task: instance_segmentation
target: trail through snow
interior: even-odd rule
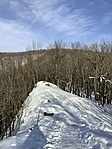
[[[23,105],[22,118],[21,116],[20,125],[16,128],[19,128],[16,135],[6,139],[0,142],[0,149],[88,149],[112,149],[112,106],[106,106],[103,108],[98,105],[95,101],[88,100],[69,93],[63,91],[56,86],[50,83],[41,81],[37,83],[37,87],[35,87],[28,97]],[[51,113],[55,114],[52,116],[44,116],[44,112]]]

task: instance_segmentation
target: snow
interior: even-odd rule
[[[40,81],[36,85],[32,92],[28,96],[20,112],[18,112],[22,114],[20,121],[19,126],[17,126],[16,135],[6,139],[0,141],[0,149],[88,149],[112,149],[112,106],[106,105],[104,108],[100,106],[94,101],[78,97],[78,96],[65,92],[57,87],[57,86],[48,82]],[[52,116],[44,116],[44,112],[51,113],[55,114]]]

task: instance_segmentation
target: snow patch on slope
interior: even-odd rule
[[[23,110],[18,133],[14,136],[10,138],[4,140],[0,142],[0,148],[3,149],[41,149],[87,149],[85,148],[94,149],[112,149],[112,106],[106,106],[103,108],[98,105],[94,102],[63,91],[57,87],[57,86],[47,82],[42,81],[38,82],[32,92],[31,92],[23,105]],[[51,113],[55,114],[52,116],[44,116],[44,112]]]

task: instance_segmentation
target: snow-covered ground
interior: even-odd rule
[[[20,125],[17,132],[15,136],[0,141],[0,149],[112,149],[112,106],[106,106],[103,108],[98,105],[95,101],[84,99],[72,94],[63,91],[56,86],[50,83],[41,81],[37,83],[37,85],[30,94],[23,105],[22,118],[21,116]],[[44,112],[51,114],[55,114],[52,116],[44,116]]]

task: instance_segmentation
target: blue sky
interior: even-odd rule
[[[107,40],[112,41],[112,4],[112,0],[0,0],[0,52],[13,52],[24,51],[28,45],[31,45],[32,41],[36,42],[38,44],[42,43],[44,48],[48,46],[48,45],[52,43],[56,40],[62,40],[68,43],[73,42],[90,43],[96,41],[98,41],[103,38]]]

